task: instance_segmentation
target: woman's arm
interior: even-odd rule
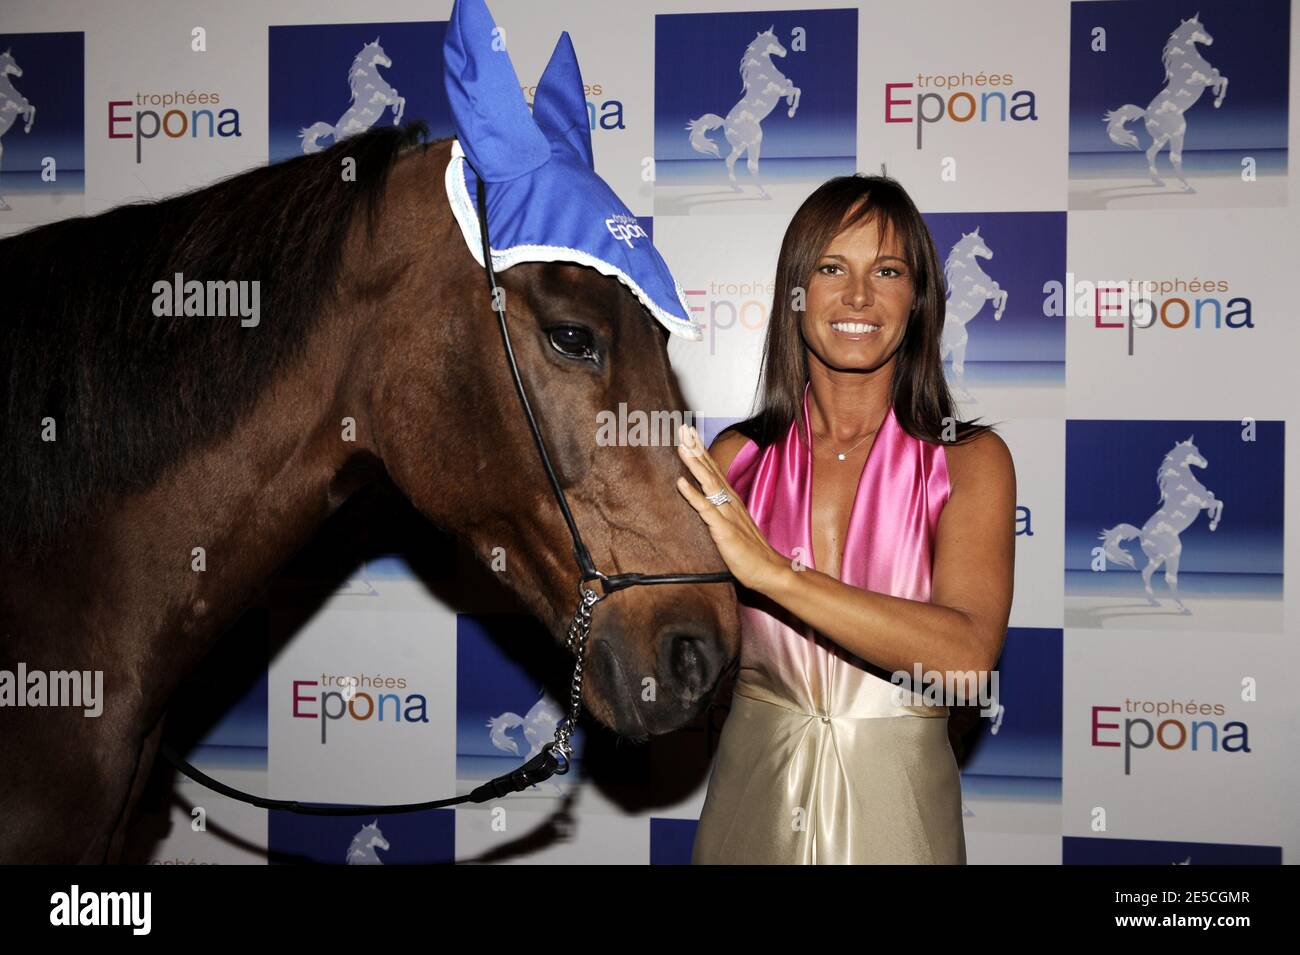
[[[931,602],[914,601],[857,588],[808,567],[795,570],[790,561],[768,545],[743,507],[715,508],[703,496],[723,486],[736,497],[708,453],[682,455],[705,489],[682,489],[709,525],[721,553],[742,584],[769,597],[852,653],[888,671],[911,671],[918,662],[923,670],[984,671],[992,669],[1000,655],[1010,611],[1014,569],[1015,475],[1010,453],[999,436],[989,432],[964,445],[946,445],[951,491],[936,529]]]

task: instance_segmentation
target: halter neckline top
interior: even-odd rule
[[[845,537],[839,580],[855,587],[919,601],[930,600],[934,535],[940,515],[951,491],[944,445],[915,438],[900,427],[891,404],[872,444],[858,481]],[[947,707],[896,704],[889,674],[848,651],[765,597],[741,590],[742,641],[740,667],[735,692],[821,717],[948,716]],[[803,391],[802,432],[796,419],[783,438],[762,449],[752,440],[744,445],[727,470],[728,481],[744,501],[755,523],[775,550],[815,570],[811,534],[814,452],[803,436],[811,434],[807,382]]]

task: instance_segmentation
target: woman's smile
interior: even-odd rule
[[[851,340],[863,340],[869,335],[879,332],[882,329],[880,325],[867,322],[855,321],[836,321],[829,324],[833,331],[842,336]]]

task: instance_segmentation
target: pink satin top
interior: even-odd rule
[[[898,423],[891,405],[870,449],[857,486],[845,538],[840,581],[868,590],[923,601],[930,600],[934,534],[951,489],[944,445],[926,442],[907,434]],[[769,600],[752,606],[742,590],[741,615],[743,637],[736,693],[815,716],[853,718],[896,716],[947,717],[948,707],[897,704],[889,674],[862,660]],[[811,532],[813,455],[803,436],[810,435],[807,383],[804,390],[801,431],[796,420],[782,439],[762,449],[752,440],[740,450],[727,471],[728,481],[742,497],[758,527],[776,550],[815,569]]]

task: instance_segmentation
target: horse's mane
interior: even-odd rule
[[[949,251],[944,263],[944,274],[946,283],[950,289],[954,287],[954,274],[958,265],[964,258],[964,247],[966,236],[964,235]]]
[[[180,196],[119,206],[98,215],[55,222],[0,241],[0,390],[5,404],[0,433],[0,552],[32,553],[98,507],[105,496],[146,489],[189,450],[228,434],[269,383],[298,353],[335,292],[346,234],[362,209],[372,231],[389,172],[402,150],[426,136],[427,128],[415,122],[403,129],[383,128],[350,137],[321,152],[250,170]],[[260,324],[245,329],[237,317],[154,317],[154,283],[180,272],[188,280],[260,280]],[[57,441],[42,441],[42,418],[55,419]],[[355,181],[344,181],[344,157],[355,158]]]
[[[742,91],[747,90],[750,84],[753,71],[761,66],[761,63],[751,62],[751,57],[758,56],[753,52],[757,47],[766,45],[766,41],[760,42],[764,37],[771,34],[770,30],[759,34],[748,44],[740,62],[739,70],[742,80]]]
[[[1156,469],[1156,483],[1160,491],[1160,502],[1167,500],[1168,490],[1163,481],[1164,472],[1171,467],[1182,466],[1173,464],[1176,453],[1186,445],[1191,445],[1194,435],[1190,435],[1188,439],[1176,442],[1174,446],[1164,456],[1160,464]],[[1190,465],[1187,469],[1190,475]]]
[[[1174,56],[1173,49],[1184,41],[1184,28],[1188,23],[1195,22],[1199,25],[1198,17],[1194,16],[1191,20],[1184,20],[1179,26],[1169,34],[1162,50],[1161,61],[1165,73],[1164,80],[1169,81],[1172,77],[1172,64]],[[1200,54],[1194,44],[1189,44],[1188,53],[1193,57],[1200,58]]]

